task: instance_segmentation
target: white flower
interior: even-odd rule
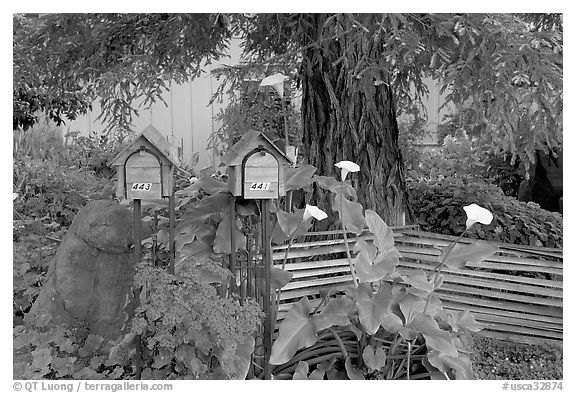
[[[345,180],[348,173],[351,172],[357,172],[361,169],[360,168],[356,163],[349,161],[341,161],[337,163],[334,165],[342,170],[341,174],[342,180],[343,181]]]
[[[493,216],[490,211],[475,204],[471,204],[463,207],[467,215],[466,228],[470,228],[473,224],[477,222],[481,223],[485,225],[489,225],[493,220]]]
[[[19,195],[17,194],[19,193],[13,193],[13,201],[17,199]]]
[[[288,76],[286,76],[281,73],[276,73],[265,78],[261,81],[260,86],[272,86],[281,98],[284,96],[284,81],[288,79]]]
[[[303,215],[303,221],[305,221],[313,217],[320,221],[326,218],[327,218],[327,214],[322,210],[315,206],[306,204],[306,206]]]

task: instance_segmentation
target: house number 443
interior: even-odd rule
[[[149,191],[151,188],[152,183],[133,183],[131,190],[136,191]]]

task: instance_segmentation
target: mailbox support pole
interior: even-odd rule
[[[271,380],[271,366],[269,362],[271,351],[272,343],[273,325],[271,309],[271,297],[270,274],[272,260],[271,243],[271,228],[269,220],[269,200],[261,200],[262,245],[263,257],[263,273],[265,284],[264,292],[265,294],[263,303],[265,312],[264,341],[265,352],[264,365],[264,376],[265,380]]]
[[[174,234],[175,228],[175,200],[173,191],[169,197],[169,248],[170,246],[169,255],[169,273],[174,274],[175,272],[175,238]]]
[[[134,247],[134,263],[137,264],[141,261],[141,243],[142,239],[141,226],[141,199],[134,199],[133,203]],[[141,337],[139,335],[135,337],[136,346],[135,369],[136,378],[140,380],[142,371],[141,346]],[[134,287],[134,300],[137,307],[140,303],[140,288]]]

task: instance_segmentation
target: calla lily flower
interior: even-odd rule
[[[474,223],[478,222],[485,225],[489,225],[493,219],[493,215],[490,211],[475,204],[470,205],[462,207],[465,211],[467,216],[466,227],[468,230]]]
[[[346,178],[347,174],[350,172],[357,172],[361,169],[360,168],[356,163],[349,161],[341,161],[337,163],[336,162],[335,166],[341,169],[341,174],[342,180],[343,182]]]
[[[260,86],[272,86],[279,96],[282,97],[284,96],[284,81],[288,79],[288,76],[286,76],[281,73],[276,73],[265,78],[261,81]]]
[[[324,219],[327,218],[327,214],[322,210],[319,208],[315,206],[306,204],[306,206],[303,215],[303,221],[307,221],[309,219],[313,217],[319,221]]]

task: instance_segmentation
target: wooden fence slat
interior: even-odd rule
[[[512,294],[504,292],[498,292],[464,286],[460,286],[449,284],[444,284],[436,291],[440,292],[450,292],[463,293],[491,298],[510,300],[516,302],[520,302],[530,304],[537,304],[562,308],[562,299],[559,300],[555,299],[521,295],[517,294]]]
[[[547,338],[563,339],[563,332],[547,331],[541,331],[541,330],[518,326],[499,323],[490,323],[490,329],[498,331],[509,332],[520,334],[538,335],[543,336]]]
[[[547,338],[529,336],[511,333],[506,333],[489,330],[483,330],[479,332],[479,335],[486,337],[500,340],[504,341],[530,345],[545,345],[543,346],[551,345],[557,347],[561,346],[562,341],[555,340]]]
[[[442,271],[445,273],[459,274],[467,276],[472,276],[486,278],[490,278],[505,282],[514,282],[528,284],[550,288],[563,289],[563,281],[556,281],[511,275],[490,272],[482,270],[462,269],[456,269],[444,267]],[[401,260],[399,266],[420,269],[433,270],[437,265]]]
[[[442,301],[447,300],[465,305],[480,306],[505,310],[513,310],[529,314],[544,315],[558,317],[562,317],[562,308],[550,307],[532,304],[525,304],[499,300],[477,298],[468,296],[464,296],[451,293],[439,292],[437,294]]]
[[[536,314],[529,314],[507,310],[486,307],[471,305],[466,305],[458,303],[454,303],[443,299],[443,304],[446,308],[463,311],[467,310],[475,314],[478,313],[489,314],[497,316],[517,318],[518,319],[526,319],[543,322],[547,322],[552,324],[561,325],[563,324],[563,320],[562,316],[558,317]]]
[[[562,292],[555,289],[538,287],[530,285],[525,285],[508,282],[502,282],[494,280],[466,277],[460,276],[446,272],[442,272],[444,283],[459,284],[470,286],[474,286],[492,289],[497,289],[505,291],[518,292],[528,294],[558,298],[563,299]],[[413,273],[419,269],[408,269],[400,267],[399,269],[402,274]]]

